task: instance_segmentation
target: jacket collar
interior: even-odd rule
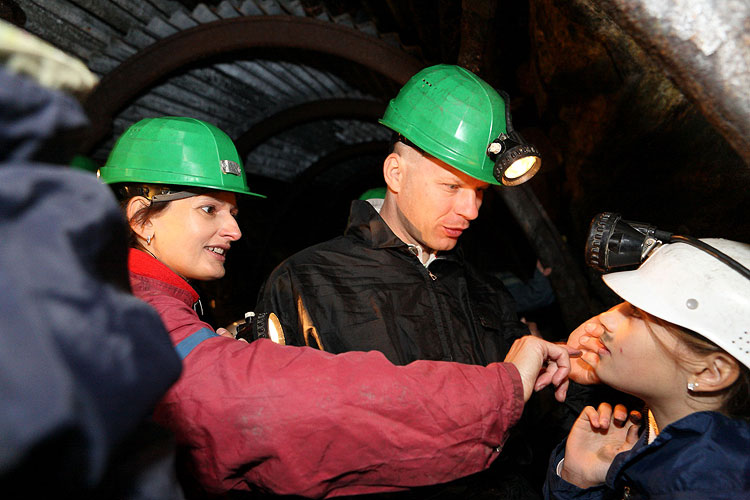
[[[408,252],[410,247],[396,236],[374,207],[368,201],[354,200],[351,205],[350,214],[345,235],[354,237],[364,241],[372,248],[400,248]],[[454,250],[438,253],[438,259],[443,259],[462,262],[461,250],[457,246]]]
[[[129,250],[128,263],[129,272],[142,276],[160,281],[176,288],[188,294],[192,300],[191,305],[199,300],[199,295],[184,279],[179,276],[167,266],[148,253],[137,249],[132,248]]]
[[[686,458],[681,463],[680,472],[681,478],[705,476],[705,453],[708,452],[708,461],[715,454],[726,454],[723,445],[739,449],[750,441],[750,423],[742,419],[734,419],[712,411],[702,411],[688,415],[662,429],[652,443],[648,443],[647,432],[643,433],[631,450],[620,453],[615,458],[607,473],[605,482],[611,489],[616,489],[618,479],[625,468],[642,456],[640,470],[652,470],[655,476],[663,475],[664,469],[658,466],[664,462],[664,453],[658,449],[671,447],[673,455]],[[628,479],[636,483],[648,482],[653,476],[634,477],[628,475]],[[692,460],[693,450],[698,455],[698,450],[702,450],[703,460]],[[746,454],[742,451],[736,459],[747,461]]]
[[[366,242],[373,248],[388,248],[407,247],[407,245],[396,236],[374,207],[366,201],[354,200],[351,205],[350,214],[345,234],[353,236]]]

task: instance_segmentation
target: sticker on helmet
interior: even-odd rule
[[[241,176],[241,172],[240,165],[236,162],[229,160],[221,160],[220,163],[222,172],[226,174],[230,174],[238,176]]]

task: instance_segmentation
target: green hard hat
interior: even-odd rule
[[[107,184],[122,183],[142,183],[214,189],[264,197],[248,189],[244,168],[234,145],[229,136],[213,125],[197,119],[181,117],[145,118],[129,127],[116,142],[105,164],[99,171],[100,178]]]
[[[387,189],[384,185],[381,187],[377,187],[369,189],[364,192],[359,196],[358,200],[379,199],[384,199]]]
[[[93,173],[97,172],[99,166],[94,160],[87,156],[78,154],[70,161],[69,165],[74,168],[81,170],[87,171]]]
[[[413,76],[390,102],[380,123],[400,134],[427,153],[472,177],[491,184],[501,184],[493,175],[494,161],[487,156],[487,147],[502,133],[507,133],[505,101],[495,89],[471,72],[461,67],[452,65],[436,65],[424,69]]]

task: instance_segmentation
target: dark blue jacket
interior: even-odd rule
[[[155,403],[180,374],[180,363],[156,312],[129,293],[126,264],[126,229],[118,206],[109,189],[93,175],[62,166],[38,163],[38,158],[60,155],[59,162],[67,162],[65,140],[54,141],[86,126],[86,118],[77,102],[65,94],[44,89],[27,79],[9,74],[0,66],[0,487],[4,498],[181,498],[168,473],[173,452],[166,434],[144,421]]]
[[[750,421],[738,419],[732,419],[715,412],[696,412],[664,428],[651,444],[646,444],[646,433],[642,436],[633,448],[616,456],[608,472],[605,485],[583,490],[561,479],[555,472],[557,464],[564,455],[565,443],[560,444],[552,456],[545,486],[545,498],[558,500],[571,499],[591,500],[606,499],[697,500],[735,500],[750,499]]]

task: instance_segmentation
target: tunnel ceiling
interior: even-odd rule
[[[747,37],[750,9],[746,2],[730,0],[533,0],[502,2],[479,0],[211,0],[0,0],[0,15],[83,60],[102,80],[86,104],[93,123],[87,153],[101,164],[117,136],[139,118],[162,115],[190,115],[216,124],[234,139],[243,157],[252,188],[270,195],[265,205],[254,205],[243,231],[254,236],[247,246],[272,263],[300,247],[340,233],[346,218],[348,201],[366,189],[381,184],[380,167],[389,134],[376,120],[408,76],[427,64],[460,62],[510,94],[514,125],[543,152],[544,167],[523,192],[530,201],[514,213],[531,241],[541,220],[553,225],[578,262],[589,220],[600,211],[617,211],[632,219],[653,222],[662,228],[698,236],[721,236],[750,242],[750,92],[750,44]],[[513,244],[519,233],[483,215],[485,230],[509,235],[497,244]]]

